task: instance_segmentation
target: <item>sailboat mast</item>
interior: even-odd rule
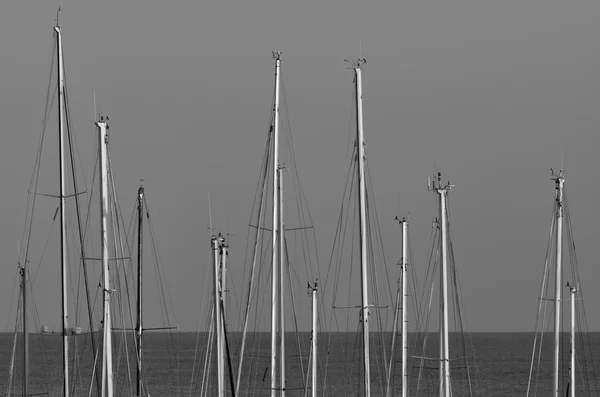
[[[137,318],[136,335],[138,351],[137,352],[137,367],[136,388],[137,396],[142,396],[142,362],[143,323],[142,321],[143,309],[142,305],[143,301],[143,269],[142,265],[143,261],[143,217],[144,187],[140,186],[138,190],[138,247],[137,270]]]
[[[359,188],[359,206],[360,215],[359,219],[360,235],[361,277],[361,283],[363,350],[364,392],[364,397],[370,397],[370,354],[369,331],[369,315],[368,292],[367,265],[367,247],[366,224],[366,195],[365,172],[365,144],[363,134],[363,115],[362,92],[362,65],[366,62],[363,58],[354,62],[353,66],[355,74],[356,107],[357,139],[358,169],[357,176]]]
[[[571,300],[571,341],[570,374],[570,386],[569,397],[575,397],[575,376],[576,372],[575,368],[576,360],[575,331],[576,305],[576,295],[578,291],[574,286],[570,286]]]
[[[317,336],[317,301],[318,285],[316,280],[312,289],[312,354],[312,382],[311,393],[312,397],[317,397]]]
[[[279,152],[279,91],[280,77],[281,57],[282,53],[274,50],[273,55],[276,61],[275,74],[275,95],[273,113],[273,158],[272,162],[273,166],[273,213],[272,217],[273,223],[272,232],[273,230],[272,265],[272,271],[271,334],[271,397],[276,397],[277,393],[277,328],[278,324],[277,320],[278,290],[278,240],[282,237],[279,230],[279,206],[278,191],[277,187],[278,183]]]
[[[404,217],[401,222],[402,228],[402,267],[401,271],[402,285],[402,301],[401,305],[402,309],[402,327],[401,331],[402,341],[402,388],[402,397],[407,397],[407,389],[408,379],[407,364],[408,350],[407,335],[408,313],[406,305],[407,290],[406,281],[407,277],[408,253],[408,221]]]
[[[100,159],[100,184],[101,206],[101,240],[103,275],[103,359],[102,388],[101,397],[113,397],[113,391],[112,348],[112,328],[110,310],[110,298],[112,291],[110,287],[110,279],[108,262],[109,258],[108,247],[108,211],[109,213],[107,158],[108,132],[108,127],[107,122],[102,116],[97,123],[99,137]]]
[[[285,283],[284,260],[284,232],[283,209],[283,173],[285,169],[284,165],[283,166],[278,167],[279,180],[278,187],[279,211],[279,231],[278,244],[280,275],[280,358],[280,371],[281,397],[285,397],[286,378],[285,355],[285,310],[284,289]]]
[[[214,293],[213,302],[214,300],[214,330],[216,341],[217,373],[217,386],[218,388],[217,397],[224,397],[224,377],[222,372],[223,364],[223,345],[221,327],[221,321],[220,294],[220,284],[219,280],[220,264],[220,247],[222,238],[213,236],[211,240],[213,252],[213,271]]]
[[[557,220],[556,243],[556,258],[555,281],[555,307],[554,330],[554,344],[553,393],[555,397],[559,397],[559,376],[560,354],[560,331],[561,309],[562,272],[562,260],[563,206],[563,199],[564,177],[561,171],[554,179],[556,187],[556,205],[557,209],[556,216]]]
[[[223,299],[224,291],[223,283],[224,271],[226,264],[226,244],[223,236],[219,235],[218,241],[219,245],[219,259],[218,284],[219,288],[218,293],[218,302],[220,314],[220,317],[218,325],[218,331],[220,335],[220,364],[219,371],[220,381],[223,386],[223,396],[225,393],[225,349],[226,345],[225,326],[225,312]]]
[[[442,274],[443,280],[442,284],[443,306],[443,341],[444,353],[443,357],[444,375],[444,393],[445,397],[450,397],[450,382],[449,359],[449,340],[448,317],[448,280],[447,239],[447,216],[446,199],[448,191],[446,187],[440,190],[440,203],[441,235],[441,247],[442,269]]]
[[[223,304],[222,317],[223,331],[227,323],[227,310],[226,303],[227,281],[227,271],[228,267],[227,260],[227,250],[228,246],[226,241],[223,239],[221,254],[221,267],[220,278],[221,294],[220,298]]]
[[[440,243],[440,263],[441,261],[440,284],[441,288],[440,295],[440,361],[440,396],[446,397],[450,397],[450,379],[449,356],[449,338],[448,315],[448,262],[447,258],[448,250],[447,245],[448,235],[447,228],[448,224],[447,217],[447,207],[446,202],[447,194],[452,185],[448,184],[442,187],[441,180],[441,173],[438,172],[437,176],[434,176],[429,189],[437,192],[439,196],[439,223],[441,232]]]
[[[27,318],[27,277],[26,258],[25,263],[21,269],[22,283],[22,293],[23,309],[22,315],[23,341],[24,339],[23,348],[23,357],[24,361],[23,368],[23,395],[28,397],[28,386],[29,364],[29,340]]]
[[[61,31],[57,20],[57,25],[54,29],[56,33],[57,47],[58,94],[58,117],[59,139],[59,152],[60,197],[61,243],[61,278],[62,300],[62,320],[63,374],[63,396],[68,397],[69,393],[68,366],[68,316],[67,293],[67,268],[68,270],[66,239],[67,234],[66,229],[65,202],[66,194],[64,169],[65,165],[64,150],[64,127],[63,123],[64,107],[64,72],[62,56],[62,40]]]

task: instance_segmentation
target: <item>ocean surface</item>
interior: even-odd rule
[[[187,332],[164,333],[160,332],[148,332],[144,337],[144,354],[145,390],[152,396],[200,396],[207,334]],[[534,337],[534,333],[472,333],[475,359],[469,361],[471,376],[470,382],[476,396],[526,396]],[[360,364],[361,350],[349,348],[359,339],[355,333],[319,333],[319,395],[339,397],[349,395],[361,395]],[[57,335],[30,334],[30,384],[28,394],[58,396],[62,394],[62,360],[61,337]],[[268,333],[257,333],[250,336],[247,343],[245,366],[239,395],[269,395],[269,357],[270,339]],[[304,396],[304,383],[310,383],[309,371],[310,333],[302,333],[298,336],[291,333],[286,335],[287,347],[287,396]],[[70,380],[72,396],[98,396],[95,387],[91,386],[93,357],[89,335],[71,336],[70,352],[72,365]],[[132,348],[133,339],[115,331],[114,338],[115,363],[114,367],[116,396],[135,396],[135,356],[120,353]],[[0,332],[0,395],[7,395],[13,338],[13,334]],[[542,356],[538,378],[539,387],[535,395],[533,385],[530,395],[548,396],[551,384],[551,342],[548,335],[543,342],[546,353]],[[373,396],[382,395],[383,375],[379,365],[383,360],[375,345],[371,353],[372,390]],[[419,395],[434,395],[439,374],[436,362],[431,362],[429,370],[421,371],[421,380],[433,384],[434,388],[419,387]],[[21,395],[22,355],[19,334],[11,395]],[[237,373],[239,334],[229,335],[230,355],[234,373]],[[565,344],[561,354],[565,361],[564,380],[560,389],[567,390],[569,342],[567,334],[561,336]],[[600,333],[589,333],[590,349],[595,357],[600,357]],[[416,381],[419,374],[417,361],[412,359],[410,396],[417,394]],[[394,395],[399,395],[401,380],[400,363],[397,359],[393,383]],[[597,395],[596,388],[600,379],[583,374],[595,391],[590,395]],[[208,396],[216,395],[212,379],[208,384]],[[591,371],[592,365],[600,370],[600,360],[582,369]],[[229,377],[226,377],[227,395],[231,395]],[[453,378],[453,396],[463,395],[455,387]],[[578,395],[585,395],[584,388],[577,386]],[[438,338],[430,333],[432,340]]]

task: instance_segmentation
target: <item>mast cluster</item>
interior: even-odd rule
[[[286,397],[285,295],[283,184],[285,165],[280,161],[279,146],[281,58],[282,52],[272,51],[275,67],[274,96],[271,131],[272,213],[271,326],[270,383],[271,397]],[[354,71],[356,118],[356,182],[358,186],[361,294],[360,315],[361,319],[363,392],[364,397],[371,397],[370,330],[370,314],[369,293],[367,230],[368,224],[367,209],[366,163],[363,114],[362,71],[367,59],[361,58],[353,61],[346,60],[349,69]],[[113,397],[111,293],[109,266],[109,238],[108,233],[109,209],[108,154],[108,119],[101,117],[96,123],[100,154],[100,187],[103,312],[103,340],[101,397]],[[63,396],[69,397],[69,333],[67,295],[68,266],[65,200],[68,196],[66,190],[65,157],[65,83],[61,32],[57,16],[56,36],[57,58],[60,206],[61,275]],[[428,189],[436,193],[439,207],[438,225],[440,232],[439,260],[440,265],[439,384],[439,397],[451,397],[448,283],[449,272],[448,223],[447,196],[453,185],[443,184],[439,173],[428,180]],[[225,373],[226,325],[224,309],[228,247],[223,236],[211,236],[214,297],[214,328],[217,356],[217,384],[219,397],[225,397]],[[556,186],[555,289],[553,372],[552,394],[556,397],[560,396],[560,332],[563,279],[562,279],[564,203],[564,176],[562,171],[551,174]],[[407,396],[408,375],[407,308],[408,221],[404,217],[400,222],[402,229],[401,289],[399,306],[402,310],[401,326],[402,344],[402,397]],[[141,185],[138,192],[138,274],[136,340],[137,346],[137,396],[142,395],[142,366],[143,326],[142,309],[143,217],[144,189]],[[313,386],[312,395],[316,396],[317,358],[317,281],[311,289],[312,305],[312,376]],[[568,285],[571,302],[571,318],[570,397],[575,396],[575,303],[578,286]],[[23,394],[28,395],[28,361],[29,349],[27,317],[24,310],[22,326],[24,337],[24,351]],[[23,306],[27,301],[27,262],[21,269]],[[388,370],[388,396],[392,369],[392,358]],[[394,339],[398,320],[394,319]],[[239,388],[239,374],[236,392]]]

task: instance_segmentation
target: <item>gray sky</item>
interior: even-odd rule
[[[299,170],[316,225],[323,268],[330,250],[348,161],[346,147],[352,102],[352,73],[344,68],[343,59],[359,56],[359,43],[368,62],[364,69],[365,136],[388,262],[397,262],[400,231],[393,217],[410,211],[416,266],[424,266],[435,198],[425,187],[434,163],[455,186],[451,194],[453,244],[460,272],[469,329],[476,331],[533,331],[539,284],[544,260],[554,194],[549,168],[560,169],[560,147],[564,147],[566,180],[582,277],[588,306],[600,298],[592,282],[600,277],[594,240],[600,216],[593,206],[599,190],[594,161],[599,140],[600,79],[594,77],[600,49],[600,3],[592,0],[506,0],[370,1],[368,8],[357,1],[143,1],[63,1],[62,23],[71,112],[88,180],[94,141],[92,90],[96,90],[100,113],[110,116],[113,165],[124,210],[130,211],[140,178],[144,180],[179,325],[186,330],[196,330],[209,243],[204,229],[208,224],[207,190],[212,190],[214,225],[231,233],[232,262],[241,265],[246,228],[267,131],[273,82],[272,49],[285,51],[283,74]],[[0,247],[4,258],[0,280],[0,329],[13,327],[8,311],[16,268],[17,247],[24,221],[24,204],[43,113],[57,1],[5,1],[0,8],[0,115],[2,134],[0,149]],[[59,299],[58,285],[38,284],[36,299]],[[600,331],[600,319],[591,316],[590,329]],[[48,321],[59,323],[59,312]]]

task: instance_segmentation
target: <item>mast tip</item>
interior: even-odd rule
[[[350,69],[361,69],[364,64],[366,64],[366,58],[358,58],[360,59],[352,60],[344,59],[344,60],[347,64],[347,68]]]

